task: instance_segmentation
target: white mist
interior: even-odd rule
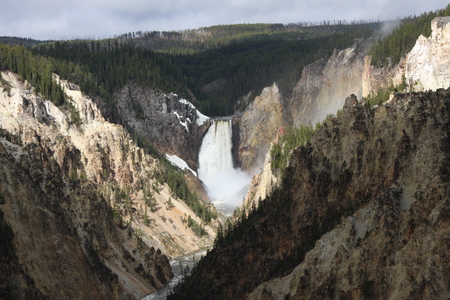
[[[233,169],[232,148],[232,125],[231,118],[222,118],[215,120],[203,139],[199,155],[199,162],[198,177],[202,180],[206,187],[209,195],[217,209],[226,215],[230,215],[234,209],[241,204],[249,184],[251,180],[251,176],[239,169]]]

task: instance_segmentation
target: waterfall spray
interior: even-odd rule
[[[203,140],[199,155],[199,162],[198,177],[203,181],[212,200],[218,209],[227,214],[231,213],[234,208],[239,206],[245,196],[246,190],[251,179],[251,176],[239,169],[234,169],[232,155],[232,131],[231,118],[227,119],[221,119],[214,120],[212,125],[206,134]]]

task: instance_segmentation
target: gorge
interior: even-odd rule
[[[373,25],[300,28],[269,27],[274,39],[280,31],[287,41],[259,41],[266,33],[250,41],[240,41],[189,55],[147,52],[137,43],[108,45],[102,41],[87,43],[51,43],[42,49],[0,45],[0,299],[162,299],[170,289],[168,299],[410,299],[446,299],[450,297],[449,268],[450,97],[448,67],[450,63],[450,17],[438,17],[431,22],[431,35],[418,37],[415,46],[396,63],[376,67],[367,53],[368,46],[379,42],[364,35]],[[225,91],[234,79],[220,74],[213,81],[191,74],[209,72],[205,65],[221,64],[216,58],[227,60],[229,53],[267,50],[266,44],[297,52],[312,59],[295,65],[296,70],[267,81],[265,87],[248,87],[247,82],[238,83],[242,90]],[[185,269],[181,263],[195,252],[204,255],[195,268]],[[245,75],[236,66],[247,63],[236,59],[228,72],[241,80]],[[268,77],[274,69],[258,67],[257,77]],[[241,95],[236,102],[226,102],[231,92]],[[387,91],[385,99],[375,101],[378,91]],[[319,48],[325,45],[346,45],[341,49]],[[139,56],[141,65],[125,68]],[[233,108],[234,115],[217,116]],[[302,53],[309,38],[312,46]],[[178,286],[168,285],[175,276]],[[92,56],[95,66],[86,63]],[[114,63],[104,63],[109,55]],[[166,286],[166,291],[150,295]]]

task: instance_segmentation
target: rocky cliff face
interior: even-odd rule
[[[439,88],[446,88],[450,86],[450,78],[448,72],[450,52],[450,18],[444,17],[433,20],[431,24],[432,32],[431,38],[420,37],[411,52],[397,65],[380,69],[371,66],[371,58],[351,48],[341,51],[335,51],[328,60],[322,60],[305,67],[291,97],[281,103],[281,107],[272,112],[267,106],[252,105],[239,119],[239,123],[246,124],[247,128],[257,127],[260,132],[265,132],[266,138],[254,137],[245,130],[240,131],[239,155],[235,157],[247,161],[241,166],[247,170],[251,170],[255,161],[261,162],[278,129],[277,125],[280,126],[285,125],[297,127],[302,124],[314,126],[318,122],[322,121],[328,114],[335,114],[342,107],[344,99],[350,94],[354,94],[359,98],[377,92],[379,88],[385,88],[391,85],[400,85],[403,75],[410,91],[435,90]],[[247,198],[258,193],[257,187],[268,186],[273,182],[273,174],[268,176],[267,171],[265,176],[260,175],[254,179]],[[271,123],[267,126],[251,116],[264,115],[266,119],[280,120],[278,111],[283,111],[282,121],[278,123]],[[255,157],[254,153],[258,153],[257,160],[248,161],[246,156]],[[249,140],[254,142],[250,143],[241,143]],[[265,177],[270,181],[264,181]]]
[[[129,84],[122,89],[121,92],[115,95],[117,101],[120,114],[124,119],[128,127],[142,138],[147,139],[159,150],[163,153],[172,155],[176,155],[186,161],[191,169],[197,170],[198,156],[202,140],[210,125],[209,119],[196,110],[194,106],[187,101],[173,94],[166,95],[162,93],[158,93],[150,89],[146,89],[134,84]]]
[[[364,54],[357,52],[354,47],[341,51],[335,51],[328,60],[322,60],[307,66],[303,70],[301,78],[295,88],[288,104],[288,109],[292,115],[292,126],[298,127],[300,124],[313,126],[324,119],[328,114],[335,113],[343,106],[345,98],[350,94],[354,94],[361,98],[362,92],[362,79],[361,75],[364,67]]]
[[[0,140],[1,165],[0,190],[0,201],[2,236],[8,236],[8,241],[2,249],[12,260],[2,259],[2,268],[12,275],[4,291],[13,295],[39,295],[56,299],[68,298],[83,299],[139,298],[163,286],[170,279],[171,272],[167,258],[162,254],[177,255],[211,244],[214,236],[214,230],[207,226],[208,237],[199,239],[185,223],[188,216],[200,222],[198,218],[186,204],[175,196],[157,175],[161,168],[157,161],[134,144],[129,135],[121,126],[106,122],[94,103],[80,92],[77,86],[54,77],[62,86],[69,99],[64,107],[58,107],[36,95],[28,84],[19,81],[17,75],[9,72],[1,72],[4,82],[0,88],[0,126],[2,133]]]
[[[411,52],[408,55],[405,62],[405,75],[407,82],[414,86],[414,90],[435,90],[439,88],[447,88],[450,84],[450,75],[448,71],[450,66],[450,18],[446,17],[434,19],[431,23],[432,31],[431,37],[427,38],[420,36]]]
[[[233,119],[233,135],[236,137],[232,144],[239,146],[234,146],[235,156],[237,158],[238,166],[247,171],[252,172],[262,167],[265,157],[271,141],[275,138],[277,132],[280,126],[284,124],[289,124],[289,116],[285,110],[282,96],[279,91],[278,86],[274,83],[271,87],[267,87],[262,91],[261,95],[256,97],[254,101],[248,106],[244,113],[238,116]]]
[[[42,144],[31,143],[22,146],[14,136],[2,134],[0,138],[1,204],[2,237],[8,234],[8,239],[2,240],[8,253],[2,253],[2,282],[7,284],[1,290],[2,298],[29,299],[35,297],[45,299],[106,299],[139,298],[165,285],[171,277],[171,269],[167,259],[161,252],[147,246],[142,241],[118,228],[114,221],[106,201],[99,195],[95,185],[85,182],[70,182],[62,176],[62,172]],[[69,161],[77,157],[66,157]]]
[[[381,87],[386,87],[390,85],[397,85],[401,83],[403,75],[408,85],[408,91],[416,91],[433,90],[450,87],[450,78],[448,73],[450,48],[450,17],[440,17],[435,19],[431,22],[432,34],[428,39],[421,35],[417,41],[411,52],[396,65],[380,69],[374,67],[370,65],[371,57],[365,57],[364,71],[362,75],[363,81],[363,96],[367,96],[371,93],[376,92]]]
[[[301,78],[295,87],[291,97],[284,97],[280,94],[276,85],[265,89],[261,95],[240,115],[236,119],[235,125],[240,137],[235,139],[235,156],[239,164],[243,169],[252,173],[259,173],[252,179],[246,199],[245,204],[250,206],[271,191],[280,179],[270,172],[269,152],[270,144],[274,139],[281,126],[296,127],[302,125],[314,125],[324,119],[328,114],[335,113],[343,106],[344,100],[349,94],[355,94],[361,97],[363,86],[363,80],[361,75],[364,69],[364,54],[358,53],[353,47],[342,51],[335,51],[329,59],[323,59],[304,68]]]
[[[364,299],[385,297],[400,299],[447,299],[450,291],[448,242],[450,238],[449,197],[450,151],[450,90],[440,90],[434,93],[397,94],[393,100],[375,109],[366,108],[354,95],[347,99],[340,117],[327,119],[323,126],[314,134],[309,145],[296,149],[281,186],[244,220],[234,227],[200,263],[199,267],[171,299],[202,299],[216,297],[226,299]]]

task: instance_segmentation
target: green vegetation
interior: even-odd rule
[[[374,45],[369,49],[368,54],[372,56],[372,65],[379,67],[384,67],[390,64],[394,65],[397,64],[403,56],[410,52],[416,42],[417,38],[421,35],[428,37],[431,35],[431,30],[430,23],[435,17],[442,16],[450,16],[450,5],[448,5],[446,9],[442,9],[435,12],[424,13],[419,16],[409,17],[402,20],[400,26],[384,39],[380,36],[378,43]]]
[[[44,42],[42,41],[36,40],[29,38],[11,37],[5,36],[1,36],[0,39],[0,44],[12,45],[29,46],[33,46]]]
[[[313,128],[302,124],[299,128],[292,128],[285,130],[284,134],[279,135],[278,142],[273,144],[271,151],[271,169],[273,173],[278,174],[283,174],[284,170],[287,166],[290,159],[292,155],[293,150],[298,147],[303,146],[307,143],[309,143],[312,135],[315,131]]]
[[[401,92],[405,90],[408,86],[406,82],[405,76],[403,74],[402,78],[402,82],[397,86],[392,85],[392,84],[386,88],[379,88],[377,92],[376,93],[372,93],[368,96],[365,99],[365,106],[367,107],[371,107],[376,105],[380,105],[388,100],[392,92]]]
[[[189,216],[188,219],[187,223],[188,227],[190,227],[196,236],[201,237],[204,235],[207,235],[207,233],[202,225],[200,224]]]
[[[190,190],[190,189],[186,183],[184,176],[184,173],[185,172],[174,166],[168,161],[164,158],[159,159],[160,165],[158,169],[152,174],[152,178],[156,179],[159,184],[167,183],[171,190],[174,195],[179,198],[183,200],[202,220],[207,223],[211,221],[211,219],[217,218],[217,213],[212,211],[201,201],[196,193]]]
[[[0,44],[0,70],[10,70],[20,76],[23,80],[27,80],[36,90],[36,92],[41,94],[58,106],[64,104],[64,94],[60,86],[53,80],[52,75],[56,70],[55,65],[48,59],[42,56],[34,55],[27,49],[21,46],[11,46]]]

